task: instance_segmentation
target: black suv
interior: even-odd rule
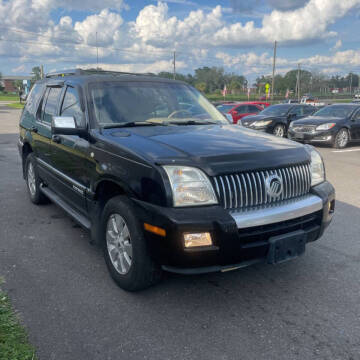
[[[312,147],[229,124],[218,110],[193,88],[185,83],[143,75],[75,70],[51,74],[34,85],[20,120],[19,149],[23,165],[23,171],[31,201],[36,204],[50,200],[62,208],[80,224],[91,232],[90,241],[103,246],[106,263],[113,278],[122,288],[134,291],[150,286],[160,279],[162,270],[186,274],[231,270],[259,262],[278,263],[295,257],[305,252],[305,244],[319,238],[331,220],[335,204],[333,187],[326,181],[323,162],[318,152]]]

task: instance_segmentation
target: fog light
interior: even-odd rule
[[[184,234],[184,240],[185,248],[199,247],[204,246],[210,246],[212,245],[212,241],[211,236],[209,232],[204,232],[206,233],[188,233]]]

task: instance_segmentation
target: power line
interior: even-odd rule
[[[173,54],[173,78],[175,81],[176,77],[176,51],[174,51]]]

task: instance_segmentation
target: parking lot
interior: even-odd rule
[[[29,333],[31,342],[35,345],[41,360],[124,359],[243,359],[310,359],[353,360],[360,359],[360,190],[360,146],[351,146],[343,150],[319,147],[325,161],[328,179],[335,186],[337,196],[336,215],[329,229],[319,241],[308,246],[305,255],[293,261],[275,266],[263,264],[232,272],[189,277],[168,274],[160,285],[139,293],[127,293],[116,286],[109,276],[100,250],[88,244],[88,234],[76,225],[63,211],[51,204],[37,207],[29,201],[21,171],[21,164],[16,145],[20,111],[0,106],[0,276],[5,279],[4,286]]]

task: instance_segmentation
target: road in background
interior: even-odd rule
[[[338,153],[330,148],[319,148],[325,159],[329,179],[336,187],[338,199],[334,221],[324,236],[317,242],[308,246],[305,255],[293,261],[275,266],[259,265],[233,272],[188,277],[169,274],[158,286],[139,293],[127,293],[116,286],[108,275],[100,250],[88,244],[88,235],[54,205],[37,206],[30,204],[21,172],[21,162],[16,148],[19,111],[0,106],[0,274],[7,281],[4,285],[30,334],[30,339],[37,348],[40,360],[173,359],[225,360],[314,359],[360,359],[360,265],[360,193],[359,189],[360,169],[360,147],[356,145]]]

